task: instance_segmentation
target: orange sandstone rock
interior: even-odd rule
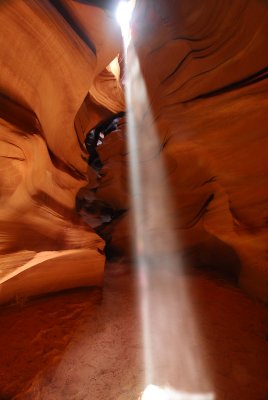
[[[74,287],[101,284],[105,259],[103,253],[104,241],[78,217],[75,211],[75,198],[79,188],[87,184],[87,154],[84,147],[82,135],[105,116],[123,108],[122,92],[113,74],[105,69],[121,49],[121,37],[117,24],[105,11],[98,8],[70,1],[56,2],[31,1],[2,2],[0,6],[0,55],[1,69],[0,84],[1,88],[0,137],[1,200],[0,217],[0,276],[0,302],[11,301],[16,297],[32,295]],[[83,130],[77,128],[84,116]],[[85,98],[87,106],[83,106]]]

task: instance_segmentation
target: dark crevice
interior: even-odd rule
[[[14,160],[21,161],[25,161],[25,158],[12,156],[0,155],[1,158],[4,158]]]
[[[181,68],[184,63],[189,57],[191,55],[195,53],[196,53],[207,50],[212,46],[208,46],[208,47],[200,49],[191,49],[183,58],[177,65],[173,71],[166,77],[162,80],[161,84],[164,84],[169,79],[173,76],[174,76],[177,71]]]
[[[81,151],[86,154],[87,153],[85,148],[84,141],[81,141],[81,140],[78,134],[77,130],[75,126],[75,125],[74,123],[74,128],[76,135],[77,140]],[[81,131],[83,131],[83,128],[80,120],[78,117],[78,122],[80,126]],[[82,155],[82,157],[85,161],[85,157],[87,161],[87,157],[86,157]]]
[[[98,253],[102,255],[106,254],[105,253],[102,249],[98,248],[97,249]]]
[[[215,182],[217,179],[217,177],[215,176],[212,177],[202,183],[201,186],[203,186],[207,184]]]
[[[76,33],[95,55],[96,55],[96,48],[95,46],[86,33],[81,28],[65,6],[62,2],[61,0],[49,0],[50,2],[57,10],[62,16],[65,20]]]
[[[165,137],[161,144],[160,149],[160,153],[162,152],[167,145],[170,139],[170,137]]]
[[[38,119],[35,113],[7,96],[6,94],[0,93],[0,118],[1,118],[11,124],[28,133],[28,134],[33,133],[41,132],[41,127]]]
[[[117,5],[119,2],[119,0],[74,0],[75,2],[90,5],[95,6],[103,9],[106,10],[114,11],[115,10]]]
[[[201,218],[206,212],[209,205],[214,198],[214,193],[212,193],[206,200],[198,212],[194,217],[189,223],[189,224],[183,227],[183,229],[189,229],[191,228],[198,223]]]
[[[186,104],[192,101],[198,100],[201,99],[213,97],[219,95],[238,89],[245,87],[264,80],[268,78],[268,67],[266,67],[261,70],[249,76],[248,77],[218,89],[197,96],[189,100],[183,101],[182,104]]]
[[[98,147],[103,141],[105,136],[109,135],[109,134],[117,129],[117,125],[120,118],[125,117],[125,111],[121,111],[120,113],[114,114],[109,118],[104,121],[102,121],[88,132],[86,135],[85,144],[86,149],[89,155],[88,164],[98,173],[99,173],[103,165],[99,157],[98,151]]]
[[[208,35],[205,37],[197,38],[193,38],[185,36],[180,36],[172,38],[172,41],[177,42],[175,41],[179,41],[194,42],[200,42],[210,36]],[[157,52],[165,47],[170,41],[167,41],[162,44],[162,45],[155,48],[148,53],[148,55],[151,55]]]
[[[99,236],[103,238],[106,244],[105,251],[106,257],[114,256],[113,250],[109,244],[111,240],[110,234],[106,232],[112,224],[120,219],[124,215],[127,210],[123,208],[117,209],[104,200],[98,198],[98,188],[100,184],[102,188],[107,184],[110,185],[110,182],[102,182],[102,178],[106,175],[102,171],[103,165],[99,157],[98,148],[104,141],[106,136],[117,130],[121,118],[125,117],[125,112],[123,111],[111,116],[98,124],[86,134],[85,146],[89,155],[88,163],[91,168],[97,173],[98,179],[97,187],[93,188],[82,187],[76,196],[76,211],[87,225],[88,224]]]

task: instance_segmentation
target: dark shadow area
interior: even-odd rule
[[[93,53],[94,54],[96,55],[96,48],[94,44],[87,34],[84,31],[79,25],[76,20],[71,14],[67,8],[62,1],[58,0],[49,0],[50,2],[62,16],[70,26],[82,40],[90,49]]]
[[[105,9],[112,11],[114,11],[119,2],[119,0],[75,0],[76,2],[86,4],[91,5]]]

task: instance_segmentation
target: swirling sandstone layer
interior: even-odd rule
[[[134,113],[139,126],[136,131],[142,148],[150,129],[155,131],[159,139],[159,147],[154,153],[162,157],[166,166],[166,178],[162,190],[168,187],[174,206],[172,221],[178,236],[177,249],[191,256],[191,261],[200,266],[209,266],[234,275],[242,287],[252,295],[268,301],[267,228],[268,174],[267,151],[267,122],[268,58],[267,54],[268,8],[265,1],[239,0],[234,2],[210,0],[202,1],[148,1],[138,0],[136,6],[132,26],[134,47],[129,49],[130,75],[136,66],[130,65],[138,62],[141,74],[136,82],[132,82],[134,89]],[[127,228],[129,221],[129,213],[124,213],[121,217],[104,228],[104,233],[115,251],[125,252],[129,234]],[[109,190],[113,193],[113,173],[114,154],[109,154],[104,166],[105,172],[105,200],[109,205]],[[147,109],[141,101],[142,95],[139,89],[139,79],[144,80],[148,98]],[[154,163],[149,160],[141,174],[149,176],[154,174]],[[125,186],[121,180],[121,199],[126,199]],[[161,242],[150,251],[161,251]],[[165,226],[159,227],[164,242]],[[129,206],[126,202],[117,209],[125,209]],[[124,155],[120,155],[120,162],[125,165]],[[168,220],[170,211],[167,205],[166,215]],[[162,189],[158,186],[155,190],[156,195]],[[98,185],[102,193],[102,182]],[[117,142],[116,133],[113,139]]]
[[[101,285],[104,265],[104,242],[93,230],[79,219],[75,211],[75,199],[77,191],[87,183],[87,155],[83,144],[85,132],[106,116],[123,108],[122,93],[113,75],[106,68],[121,48],[121,35],[112,17],[105,11],[96,7],[73,1],[56,1],[13,0],[0,2],[0,59],[1,64],[0,87],[0,168],[1,172],[0,245],[0,303],[19,298],[78,286]]]
[[[224,1],[208,0],[172,1],[167,3],[163,0],[147,1],[139,0],[137,4],[136,13],[133,23],[133,32],[135,47],[146,84],[167,165],[173,165],[168,170],[168,181],[173,190],[176,207],[176,226],[183,241],[199,249],[199,262],[217,264],[217,260],[228,264],[227,254],[230,249],[238,256],[241,265],[239,275],[240,285],[252,294],[267,301],[268,297],[267,231],[268,171],[267,155],[268,147],[267,130],[268,56],[267,52],[268,16],[267,2],[250,0]]]

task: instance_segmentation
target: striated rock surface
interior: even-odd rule
[[[172,190],[171,196],[174,204],[172,220],[179,237],[179,248],[191,254],[198,266],[218,265],[236,275],[242,287],[254,296],[268,301],[267,229],[268,173],[267,153],[268,149],[267,129],[268,57],[267,53],[268,15],[267,1],[239,0],[234,2],[209,0],[203,1],[136,1],[136,8],[132,24],[134,47],[129,50],[130,63],[138,59],[142,78],[145,82],[148,98],[147,109],[139,107],[139,100],[142,96],[137,81],[134,85],[136,104],[135,110],[136,118],[139,122],[137,133],[141,142],[153,123],[160,140],[159,147],[155,154],[161,153],[166,164],[167,180],[164,184]],[[146,168],[153,164],[148,160]],[[149,116],[152,112],[153,121]]]
[[[106,68],[121,48],[121,37],[118,26],[108,13],[99,8],[72,1],[22,1],[16,0],[0,2],[0,59],[1,65],[0,88],[0,168],[1,172],[0,245],[0,303],[18,298],[73,287],[101,284],[104,264],[104,241],[76,215],[75,208],[76,191],[87,183],[87,154],[83,144],[86,131],[108,115],[123,109],[124,104],[121,90],[113,74]]]
[[[240,0],[232,3],[212,1],[193,1],[171,2],[138,0],[136,4],[132,26],[134,46],[129,48],[128,54],[129,60],[128,73],[139,78],[131,82],[133,89],[133,112],[136,122],[136,128],[141,153],[146,142],[150,141],[148,132],[153,130],[158,137],[158,147],[153,150],[156,158],[162,158],[166,168],[166,175],[162,185],[149,184],[155,170],[155,161],[151,160],[152,150],[140,169],[143,187],[152,192],[147,196],[147,200],[168,189],[172,205],[161,211],[163,220],[157,222],[155,238],[150,253],[165,251],[167,233],[164,221],[171,221],[178,239],[174,249],[190,258],[190,262],[200,267],[209,267],[232,276],[249,294],[268,301],[267,227],[268,175],[267,152],[267,77],[268,59],[266,49],[266,40],[268,32],[268,9],[266,1]],[[112,254],[128,254],[133,237],[133,226],[130,218],[127,179],[126,136],[115,131],[98,150],[104,164],[99,177],[95,178],[90,171],[89,184],[82,194],[91,204],[98,205],[98,211],[93,211],[94,217],[99,213],[98,231],[104,237]],[[102,216],[109,208],[120,214],[106,225]],[[144,94],[140,80],[144,80],[147,100],[143,100]]]

